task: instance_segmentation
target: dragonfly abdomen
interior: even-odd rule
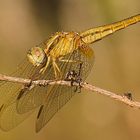
[[[140,15],[136,15],[136,16],[131,17],[121,21],[117,22],[111,24],[98,27],[90,29],[86,31],[81,33],[80,36],[81,36],[83,41],[88,44],[90,44],[99,40],[119,30],[126,28],[126,27],[134,24],[140,21]]]

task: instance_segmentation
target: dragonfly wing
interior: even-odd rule
[[[24,92],[22,96],[17,100],[17,111],[22,114],[23,113],[25,113],[37,107],[43,103],[44,98],[46,95],[48,91],[48,86],[46,87],[42,87],[36,86],[35,88],[30,91]],[[52,65],[50,64],[48,68],[46,70],[44,74],[37,75],[39,76],[37,77],[39,80],[44,79],[48,80],[52,79],[51,80],[55,79],[54,70]],[[67,65],[67,63],[59,63],[59,67],[60,69],[62,68],[66,68],[70,65]],[[62,73],[62,77],[64,77],[66,73],[63,70]],[[70,56],[70,54],[67,58],[68,61]],[[20,96],[20,93],[19,94]]]
[[[73,95],[75,95],[76,92],[73,92],[73,88],[75,87],[57,86],[59,85],[55,86],[54,86],[51,88],[50,95],[46,101],[46,103],[42,105],[41,106],[38,113],[36,123],[36,132],[38,132],[42,129],[41,128],[45,126],[48,122],[59,110],[60,109],[70,100]]]
[[[22,115],[17,112],[17,99],[21,90],[22,89],[24,85],[22,84],[7,82],[4,81],[0,83],[0,128],[3,130],[7,131],[15,127],[24,120],[31,114],[30,112],[23,114]],[[10,75],[17,77],[31,78],[29,77],[36,78],[32,76],[37,73],[38,69],[37,69],[30,64],[29,64],[27,60],[24,60],[24,61],[18,68],[15,72]],[[32,108],[34,107],[33,105]],[[30,108],[31,110],[31,107]]]
[[[21,96],[19,92],[18,95],[20,96],[17,101],[17,109],[18,113],[22,114],[27,112],[31,110],[36,108],[42,104],[45,97],[47,93],[48,87],[49,86],[42,87],[44,86],[36,86],[32,89],[31,90],[27,90],[27,91],[22,93],[22,94]],[[38,78],[39,80],[44,79],[54,79],[53,75],[54,75],[52,66],[49,66],[48,69],[47,69],[45,74],[41,75],[42,74],[38,75]]]
[[[41,87],[37,86],[35,87],[29,91],[23,93],[22,98],[21,96],[18,100],[17,98],[17,105],[16,103],[17,107],[16,105],[17,111],[20,115],[21,114],[25,113],[31,110],[36,108],[42,104],[44,98],[45,98],[47,91],[47,87]]]
[[[34,88],[34,89],[29,92],[25,92],[18,101],[17,104],[17,111],[22,114],[23,113],[25,113],[37,107],[42,104],[43,100],[44,100],[44,96],[46,96],[48,88],[48,86],[46,87],[38,87],[38,86]],[[92,49],[87,46],[86,46],[82,48],[83,49],[79,48],[80,49],[73,52],[73,53],[68,55],[63,58],[68,61],[70,60],[77,61],[81,61],[83,62],[81,76],[83,81],[86,78],[89,72],[90,71],[93,64],[93,60],[94,58]],[[68,71],[75,70],[78,74],[79,68],[79,64],[75,63],[63,62],[57,62],[59,68],[60,68],[62,79],[65,79],[65,77]],[[46,71],[43,75],[38,75],[37,79],[44,79],[48,80],[53,79],[51,80],[55,79],[54,70],[52,65],[50,64]],[[62,45],[66,45],[66,43],[64,42],[62,42]],[[60,51],[64,51],[63,50],[57,50],[61,53]]]
[[[25,101],[21,101],[21,103],[18,99],[18,96],[21,91],[25,89],[21,89],[21,86],[19,89],[14,92],[13,90],[12,94],[13,94],[6,102],[1,105],[0,114],[0,128],[3,130],[7,131],[15,127],[28,117],[33,111],[33,109],[34,109],[40,105],[41,105],[42,101],[43,97],[44,98],[43,94],[41,94],[42,88],[41,90],[36,87],[29,91],[26,88],[24,92],[23,92],[26,96],[27,94],[26,98],[20,98]],[[37,92],[35,91],[40,90],[40,94],[36,95]],[[18,107],[20,106],[21,108]]]
[[[2,99],[0,113],[0,127],[4,130],[9,130],[13,128],[23,121],[24,120],[30,115],[30,111],[39,106],[41,106],[42,110],[41,108],[39,111],[37,122],[37,130],[39,131],[53,116],[63,105],[69,101],[69,100],[75,93],[74,91],[75,87],[58,86],[36,87],[30,90],[25,90],[25,93],[24,91],[21,97],[20,93],[23,86],[22,84],[18,84],[7,82],[3,82],[0,84],[1,90],[0,99]],[[33,67],[29,62],[29,65],[27,66],[28,61],[25,61],[25,65],[20,68],[17,72],[12,75],[14,76],[18,76],[26,78],[30,78],[34,80],[37,79],[54,79],[55,77],[53,67],[50,65],[44,74],[45,75],[40,75],[39,72],[40,68]],[[90,59],[79,50],[76,50],[75,52],[71,54],[64,57],[64,59],[69,60],[79,60],[83,62],[81,74],[82,80],[85,80],[92,66],[93,62],[93,61],[90,57]],[[64,79],[68,71],[75,70],[77,73],[79,70],[79,65],[76,63],[57,62],[58,66],[60,69],[62,75],[62,79]],[[56,106],[57,102],[58,103],[60,104]],[[48,112],[49,116],[46,112]],[[53,107],[54,109],[51,108]]]
[[[23,84],[9,82],[3,81],[1,81],[0,84],[0,105],[3,104],[7,104],[7,106],[11,104],[13,103],[11,102],[15,102],[16,99],[20,90],[23,86]],[[11,76],[25,78],[31,78],[29,77],[33,74],[31,73],[34,73],[36,69],[31,64],[30,66],[28,62],[26,59],[22,62],[23,63],[19,65],[15,72],[12,73]]]
[[[17,113],[16,104],[17,103],[13,103],[9,106],[6,106],[6,108],[3,104],[1,107],[0,114],[0,128],[5,131],[8,131],[14,128],[19,124],[25,120],[32,112],[29,112],[21,115]]]
[[[76,92],[75,91],[76,86],[71,86],[71,87],[59,85],[53,85],[55,86],[50,86],[47,92],[47,96],[45,101],[44,104],[42,104],[40,108],[37,116],[36,127],[36,132],[38,132],[42,129],[41,128],[45,126],[48,122],[59,110],[60,109],[74,96]],[[92,67],[94,58],[94,56],[90,57],[90,58],[85,55],[83,55],[83,52],[78,50],[73,53],[73,54],[66,56],[65,57],[66,60],[76,60],[82,62],[83,62],[81,71],[81,75],[80,75],[83,81],[84,81]],[[64,79],[66,75],[67,72],[70,71],[75,70],[78,74],[79,70],[79,64],[75,63],[71,63],[70,62],[66,63],[61,64],[60,62],[59,67],[62,73],[62,78]]]

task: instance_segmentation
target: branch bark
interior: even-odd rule
[[[89,84],[85,82],[81,82],[81,87],[85,89],[93,92],[97,92],[97,93],[102,95],[107,96],[113,99],[121,102],[131,107],[137,108],[140,109],[140,102],[134,101],[128,98],[127,96],[123,95],[119,95],[115,93],[105,90],[95,86]],[[70,81],[58,80],[36,80],[31,82],[35,86],[40,86],[55,85],[53,84],[58,85],[62,85],[71,86],[71,82]],[[4,81],[16,83],[23,84],[29,84],[31,81],[31,79],[26,79],[17,77],[13,77],[0,74],[0,81]],[[74,83],[75,86],[78,86],[78,83]]]

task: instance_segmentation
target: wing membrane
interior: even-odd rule
[[[36,131],[38,131],[54,116],[57,111],[67,103],[76,92],[73,91],[75,91],[75,87],[60,86],[56,85],[43,87],[36,86],[30,90],[25,90],[22,95],[18,96],[21,92],[26,86],[26,85],[19,84],[7,82],[3,82],[0,86],[1,86],[0,97],[4,98],[2,100],[0,112],[0,127],[4,130],[6,131],[11,129],[15,127],[24,120],[31,114],[32,110],[40,106],[41,106],[38,115],[36,125]],[[86,56],[90,53],[89,52],[85,53],[79,50],[75,50],[72,54],[68,54],[63,58],[68,61],[66,62],[62,62],[58,61],[57,63],[59,68],[60,68],[61,74],[61,79],[65,79],[67,72],[74,70],[78,73],[79,71],[79,63],[68,62],[70,61],[68,60],[80,62],[79,61],[83,62],[81,74],[82,80],[85,80],[93,64],[93,57],[88,57]],[[39,74],[40,67],[37,68],[32,66],[27,60],[25,60],[22,66],[20,66],[17,72],[12,75],[14,76],[27,78],[31,78],[33,80],[40,79],[55,79],[54,70],[52,65],[50,64],[48,68],[44,74]],[[66,42],[61,43],[65,45]],[[90,50],[89,48],[88,51]]]
[[[55,86],[50,86],[48,91],[46,99],[44,103],[40,108],[37,116],[36,127],[36,132],[39,132],[48,122],[59,110],[60,109],[70,100],[72,96],[74,96],[76,92],[75,93],[75,88],[74,86],[70,87],[66,86],[54,85]],[[88,74],[91,69],[93,63],[94,57],[90,57],[90,59],[88,58],[84,55],[78,50],[71,55],[65,57],[65,59],[70,60],[75,60],[83,62],[81,73],[81,76],[84,81]],[[76,63],[72,63],[68,62],[70,63],[64,63],[60,65],[59,66],[63,74],[62,78],[63,77],[64,78],[67,72],[73,70],[75,70],[78,74],[79,69],[79,65]],[[92,61],[92,63],[89,62]]]
[[[0,119],[0,128],[5,131],[8,131],[12,129],[25,120],[32,112],[29,112],[21,115],[17,113],[16,107],[16,103],[12,103],[12,104],[6,107],[3,106],[2,110],[1,108]]]
[[[30,113],[25,114],[21,115],[18,114],[17,109],[17,98],[20,92],[24,85],[15,83],[7,82],[1,82],[0,87],[0,107],[1,105],[0,114],[0,128],[6,131],[7,131],[13,128],[23,121],[24,120],[28,117]],[[31,65],[30,64],[27,60],[24,60],[24,61],[17,69],[13,74],[12,72],[12,76],[18,77],[22,77],[26,78],[33,77],[34,74],[37,73],[38,69],[37,69]],[[33,108],[34,106],[30,107]]]

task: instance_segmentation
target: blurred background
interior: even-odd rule
[[[138,0],[93,0],[1,0],[0,3],[0,73],[9,75],[26,56],[26,53],[28,49],[38,44],[49,37],[53,33],[57,31],[83,31],[89,28],[110,23],[121,20],[133,15],[140,13],[140,1]],[[70,102],[65,105],[41,131],[40,133],[36,134],[35,131],[35,123],[36,115],[34,114],[31,116],[19,126],[7,133],[0,131],[0,140],[47,140],[79,140],[89,140],[93,139],[100,140],[102,139],[107,140],[140,140],[140,110],[133,109],[121,103],[100,95],[83,90],[83,92],[72,98]],[[118,32],[92,45],[95,51],[96,59],[93,70],[91,72],[87,81],[92,84],[119,94],[121,94],[132,91],[134,100],[140,101],[140,79],[139,75],[140,71],[140,23],[123,30]]]

